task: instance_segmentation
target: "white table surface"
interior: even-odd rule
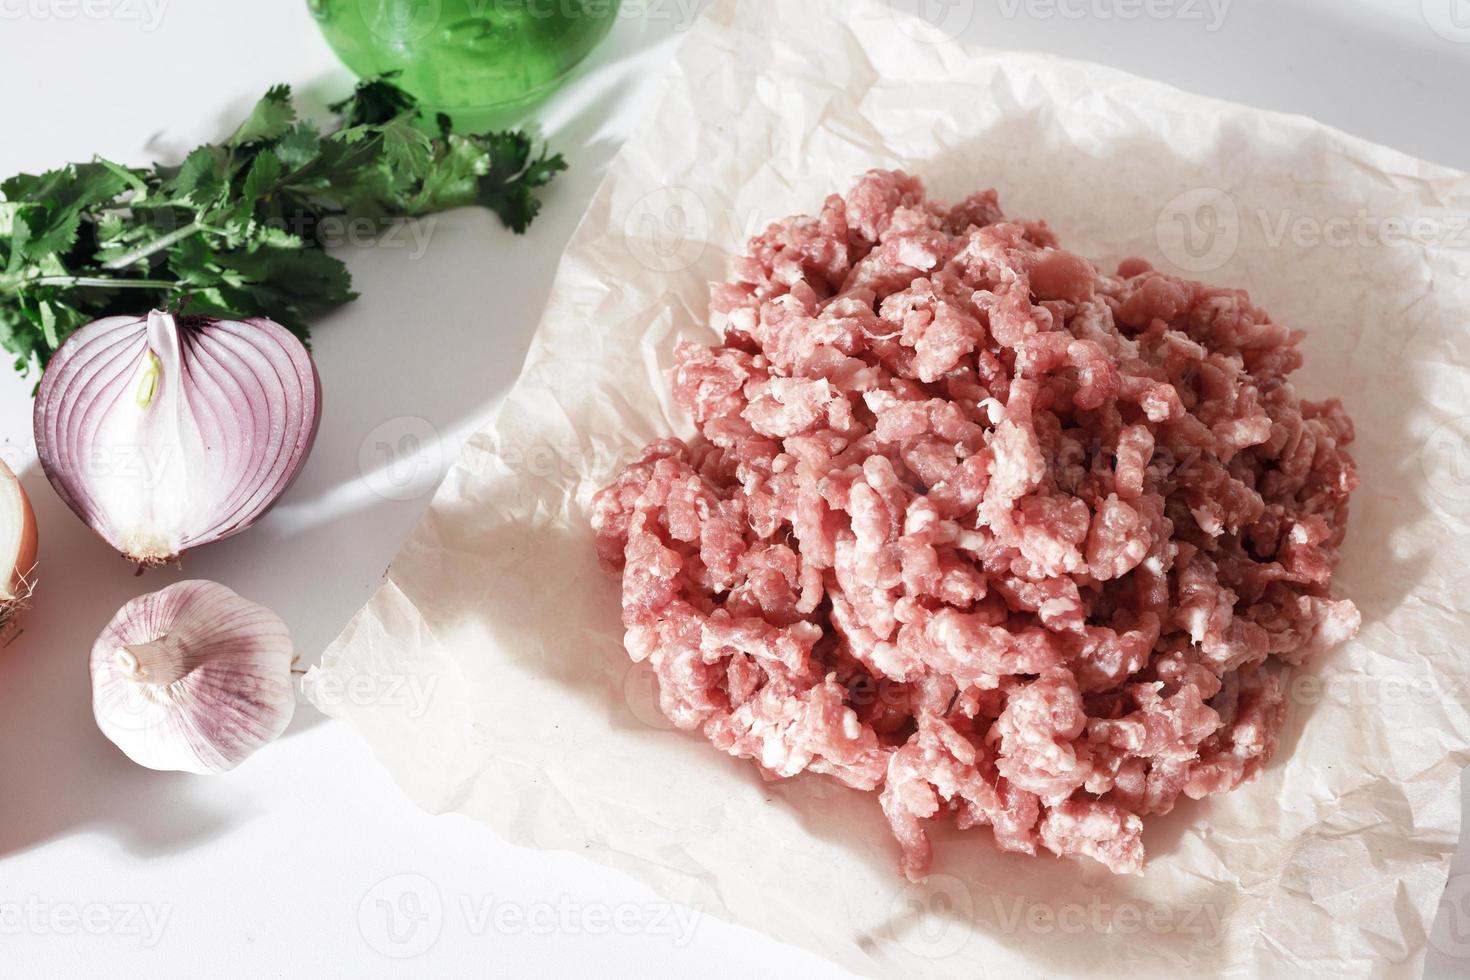
[[[816,957],[690,910],[670,909],[641,884],[575,856],[516,850],[464,818],[427,816],[410,805],[350,731],[303,704],[287,735],[233,774],[205,779],[134,768],[93,727],[86,660],[92,639],[125,599],[183,577],[214,578],[275,609],[289,622],[306,662],[312,662],[374,588],[462,437],[490,412],[515,375],[564,246],[611,156],[649,102],[652,81],[689,21],[690,0],[625,0],[648,16],[623,19],[580,82],[539,113],[544,131],[572,163],[528,237],[517,240],[486,214],[454,213],[432,223],[425,252],[411,238],[347,253],[363,299],[318,324],[315,346],[326,399],[320,438],[306,471],[274,513],[250,533],[187,556],[186,573],[155,572],[140,580],[62,506],[35,465],[30,429],[30,382],[0,374],[0,452],[23,477],[41,519],[40,589],[21,636],[0,654],[0,973],[6,976],[225,977],[513,976],[744,977],[755,971],[831,978],[846,974]],[[1165,0],[1140,18],[1128,0],[894,0],[988,46],[1045,50],[1111,64],[1199,92],[1304,114],[1432,160],[1470,170],[1470,138],[1462,110],[1470,82],[1470,1],[1365,0]],[[317,96],[339,94],[348,84],[299,0],[0,0],[0,174],[36,170],[99,153],[138,164],[220,136],[266,86],[283,80]],[[1427,976],[1470,974],[1470,855],[1463,846],[1432,943]]]

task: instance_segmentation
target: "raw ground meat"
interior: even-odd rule
[[[702,435],[655,443],[595,498],[593,521],[604,565],[620,574],[628,653],[653,665],[667,717],[777,779],[812,771],[879,794],[911,879],[923,878],[932,863],[925,821],[952,816],[961,828],[986,825],[1002,850],[1087,856],[1122,874],[1142,866],[1142,818],[1248,781],[1276,749],[1285,709],[1279,670],[1355,635],[1359,612],[1328,592],[1357,476],[1346,451],[1354,429],[1339,402],[1301,402],[1287,376],[1301,364],[1297,334],[1275,323],[1242,292],[1175,279],[1132,259],[1110,276],[1058,246],[1045,224],[1006,221],[991,190],[949,209],[927,200],[920,181],[899,172],[872,172],[815,216],[782,220],[757,238],[712,299],[726,331],[723,345],[679,347],[673,388]]]

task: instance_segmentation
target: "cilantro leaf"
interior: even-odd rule
[[[386,162],[390,170],[396,170],[410,176],[421,177],[426,173],[433,156],[433,146],[429,137],[401,118],[392,120],[382,126],[382,133]]]
[[[204,205],[218,196],[224,190],[224,172],[225,158],[214,146],[200,146],[188,155],[176,174],[164,185],[164,191],[182,201],[198,205]]]
[[[491,209],[514,231],[522,233],[540,210],[538,192],[567,166],[561,156],[540,152],[523,133],[455,134],[444,116],[428,116],[388,76],[362,82],[351,96],[331,107],[337,123],[325,129],[300,117],[288,86],[272,87],[223,143],[199,146],[177,164],[135,169],[100,159],[0,181],[0,345],[13,354],[18,371],[42,366],[72,331],[98,316],[139,313],[153,306],[186,305],[191,312],[233,317],[268,316],[307,338],[310,320],[357,297],[344,262],[324,250],[329,222],[365,218],[382,228],[394,220],[472,205]]]
[[[550,182],[556,174],[568,168],[562,155],[551,156],[544,154],[538,159],[531,160],[532,144],[521,132],[493,134],[484,138],[489,153],[490,172],[480,178],[477,200],[483,206],[492,210],[518,234],[524,233],[539,211],[541,203],[534,192]]]
[[[250,143],[273,140],[282,136],[296,119],[296,110],[291,101],[291,89],[285,85],[278,85],[271,88],[256,105],[251,113],[230,138],[227,145],[232,148],[238,148]]]
[[[276,186],[285,170],[278,156],[272,150],[265,150],[255,156],[242,186],[236,207],[237,213],[245,215],[253,213],[257,205],[269,196]]]
[[[276,154],[284,166],[292,171],[303,168],[318,156],[321,150],[321,134],[315,124],[308,120],[301,120],[288,130],[274,148]]]
[[[391,82],[400,73],[392,72],[360,84],[351,96],[330,106],[330,110],[342,117],[344,128],[380,125],[408,114],[416,113],[416,105],[412,97]]]

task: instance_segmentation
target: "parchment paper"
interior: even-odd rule
[[[1470,759],[1463,634],[1470,573],[1470,303],[1470,178],[1296,119],[1199,98],[1102,68],[1033,56],[961,48],[870,2],[726,2],[716,3],[682,48],[649,126],[626,145],[567,252],[523,374],[496,420],[471,440],[381,588],[305,682],[316,704],[358,728],[414,800],[431,810],[472,814],[518,844],[573,850],[624,869],[668,896],[813,950],[861,974],[954,977],[1034,975],[1417,976],[1459,828],[1459,771]],[[1151,821],[1146,871],[1120,880],[1091,864],[996,854],[984,833],[939,832],[936,874],[925,887],[905,884],[875,799],[814,776],[776,785],[659,719],[651,679],[622,653],[617,586],[597,568],[586,513],[590,497],[628,455],[656,436],[692,429],[670,404],[666,374],[677,337],[707,337],[707,290],[750,234],[783,215],[809,211],[873,166],[907,167],[946,200],[995,185],[1009,214],[1048,219],[1068,246],[1106,265],[1132,254],[1224,284],[1243,285],[1282,322],[1311,331],[1298,388],[1309,398],[1341,393],[1358,424],[1362,480],[1339,587],[1365,614],[1362,637],[1297,675],[1283,750],[1263,776],[1239,791]],[[371,692],[432,689],[427,705]]]

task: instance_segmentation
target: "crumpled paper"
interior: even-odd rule
[[[1418,976],[1460,825],[1459,772],[1470,759],[1469,675],[1461,642],[1470,572],[1470,179],[1304,120],[1199,98],[1097,66],[961,47],[873,2],[725,3],[717,2],[681,48],[649,125],[626,145],[567,252],[522,375],[497,418],[471,440],[379,590],[305,681],[314,702],[357,728],[408,792],[428,810],[469,813],[517,844],[574,850],[623,869],[670,897],[812,950],[864,975],[954,977],[1029,975]],[[816,776],[775,784],[660,719],[651,677],[622,653],[617,584],[598,570],[587,512],[592,494],[646,441],[692,427],[671,403],[666,374],[676,339],[708,337],[708,286],[767,221],[815,209],[869,167],[906,167],[945,200],[996,185],[1009,215],[1048,219],[1066,246],[1107,266],[1129,254],[1222,284],[1243,285],[1282,322],[1310,331],[1297,388],[1308,398],[1342,394],[1358,425],[1362,477],[1338,588],[1364,611],[1361,637],[1294,675],[1288,727],[1276,762],[1244,789],[1148,821],[1149,863],[1139,877],[1114,878],[1094,864],[996,853],[984,833],[937,829],[936,874],[922,887],[904,882],[876,800]],[[433,691],[426,701],[372,696],[399,689]]]

